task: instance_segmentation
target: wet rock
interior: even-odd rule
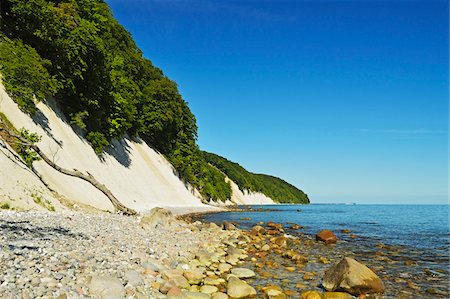
[[[160,226],[164,227],[169,225],[174,222],[175,218],[173,216],[172,212],[168,210],[163,208],[156,207],[151,210],[150,211],[148,215],[143,216],[140,222],[141,226],[144,228],[149,229],[153,229]]]
[[[232,274],[239,278],[248,278],[255,277],[255,275],[254,271],[251,270],[246,268],[233,268],[235,269],[231,269],[231,274]]]
[[[256,290],[245,282],[234,276],[230,276],[228,281],[227,288],[227,295],[233,298],[243,298],[256,295]]]
[[[321,241],[327,244],[336,243],[337,239],[336,235],[331,231],[329,230],[323,230],[317,234],[316,235],[316,240]]]
[[[254,226],[251,230],[250,233],[250,234],[254,235],[263,234],[266,232],[265,228],[259,225]]]
[[[371,293],[384,293],[384,286],[381,280],[374,272],[364,265],[351,258],[346,257],[326,271],[323,280],[322,284],[327,291],[342,290],[351,294],[356,295]]]
[[[266,299],[284,299],[286,298],[286,294],[283,293],[281,288],[279,286],[273,285],[268,285],[262,289],[263,293],[263,298]]]
[[[89,290],[90,294],[104,298],[107,297],[125,297],[125,289],[123,285],[120,280],[115,277],[111,276],[93,276],[89,285]]]
[[[281,231],[283,230],[283,228],[282,224],[278,223],[271,222],[267,222],[266,226],[276,230]]]
[[[306,291],[301,293],[300,299],[322,299],[322,297],[320,293],[316,291]]]
[[[326,299],[351,299],[354,297],[348,293],[342,292],[326,292],[323,294],[323,298]]]

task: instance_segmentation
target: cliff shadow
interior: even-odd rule
[[[105,152],[113,157],[122,165],[127,168],[131,165],[130,148],[128,144],[132,140],[127,136],[120,139],[121,140],[114,139],[109,146],[108,146],[104,149],[104,153]]]
[[[51,131],[51,129],[49,125],[49,119],[43,114],[41,110],[38,109],[34,115],[32,117],[32,122],[39,126],[45,131],[46,135],[50,137],[53,140],[61,147],[63,146],[63,141],[59,139],[57,139]]]

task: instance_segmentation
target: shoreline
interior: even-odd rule
[[[224,229],[216,224],[198,220],[209,214],[230,211],[230,209],[201,209],[195,208],[188,209],[188,213],[181,213],[180,208],[170,216],[162,214],[149,222],[143,222],[149,215],[133,217],[100,212],[91,213],[71,211],[57,212],[30,212],[0,211],[0,240],[4,249],[0,254],[0,273],[6,273],[0,279],[0,298],[84,298],[89,295],[99,299],[109,294],[102,286],[116,291],[117,298],[128,296],[139,298],[226,298],[231,269],[245,267],[243,277],[238,277],[239,281],[246,281],[257,293],[257,298],[268,292],[276,293],[280,296],[271,298],[298,298],[306,291],[311,290],[325,294],[320,287],[323,271],[344,256],[360,257],[357,252],[350,252],[349,249],[357,249],[358,244],[339,239],[337,245],[325,245],[316,241],[312,236],[301,234],[301,228],[293,229],[275,224],[263,223],[265,233],[239,229],[227,223]],[[394,284],[408,283],[408,288],[401,290],[400,298],[408,298],[418,293],[423,298],[445,298],[446,294],[437,289],[422,289],[403,272]],[[363,260],[374,270],[382,274],[384,270],[379,267],[381,262],[388,268],[397,249],[388,246],[377,248],[381,255],[373,257],[378,260],[374,264],[367,255]],[[389,291],[393,290],[393,284],[386,275],[381,275]],[[197,275],[197,279],[186,282],[188,275]],[[384,298],[395,298],[388,294]]]

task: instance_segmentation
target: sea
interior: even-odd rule
[[[310,204],[308,205],[266,205],[246,207],[236,211],[209,214],[202,216],[204,221],[219,223],[226,221],[234,223],[241,229],[249,229],[258,223],[271,221],[283,224],[286,228],[294,223],[302,226],[301,230],[286,230],[287,235],[308,237],[312,240],[317,233],[324,229],[332,230],[342,242],[337,244],[335,252],[341,250],[341,256],[348,252],[358,258],[366,261],[370,264],[381,269],[387,280],[393,280],[387,283],[389,291],[393,298],[405,294],[420,298],[449,298],[450,248],[450,205],[393,205],[343,204]],[[411,290],[409,281],[413,282],[419,288]]]

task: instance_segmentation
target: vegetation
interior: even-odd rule
[[[78,127],[100,157],[112,140],[127,135],[141,138],[160,152],[174,165],[183,180],[199,190],[205,199],[224,200],[231,198],[231,188],[222,172],[207,163],[196,143],[197,131],[196,119],[179,93],[176,83],[165,76],[163,72],[144,57],[129,33],[114,19],[108,5],[102,0],[3,0],[0,15],[0,69],[6,89],[22,109],[32,116],[36,111],[36,101],[52,96],[59,104],[72,126]],[[21,132],[29,138],[36,138],[27,132]],[[261,186],[251,185],[259,190]]]
[[[16,141],[7,134],[2,133],[0,136],[3,139],[14,149],[23,160],[27,166],[31,168],[33,161],[36,161],[40,159],[39,155],[34,151],[28,147],[28,146]],[[27,130],[23,128],[19,130],[16,129],[4,114],[0,112],[0,127],[8,130],[15,134],[20,136],[29,142],[33,144],[40,141],[41,138],[42,137],[35,133],[31,133]]]
[[[0,203],[0,209],[7,209],[7,210],[11,208],[9,203],[5,202],[6,203]]]
[[[309,203],[308,196],[301,190],[281,179],[272,176],[261,174],[256,174],[249,172],[240,165],[215,154],[203,152],[203,156],[208,162],[216,167],[226,174],[229,178],[237,184],[241,191],[245,190],[262,193],[276,201],[282,203]]]

